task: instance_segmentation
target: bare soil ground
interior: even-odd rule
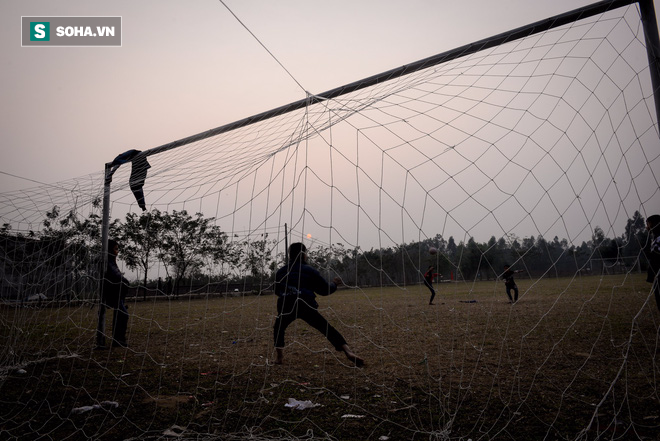
[[[288,330],[284,365],[273,365],[272,327],[275,317],[275,299],[272,295],[136,301],[129,304],[129,347],[93,351],[97,309],[87,306],[56,308],[1,308],[0,319],[0,439],[22,440],[207,439],[457,440],[614,439],[660,440],[660,315],[642,275],[519,280],[520,302],[510,306],[501,282],[457,283],[440,284],[434,306],[428,305],[428,290],[420,284],[401,288],[346,289],[319,299],[321,313],[344,335],[352,349],[366,360],[366,368],[355,368],[322,336],[299,319]],[[285,407],[290,398],[315,405],[303,410]]]

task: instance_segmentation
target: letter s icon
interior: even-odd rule
[[[30,22],[30,41],[34,41],[45,42],[50,41],[50,22],[44,21],[42,22]]]
[[[46,34],[45,33],[45,28],[46,28],[44,24],[37,24],[34,29],[35,33],[35,37],[41,39],[45,38]]]

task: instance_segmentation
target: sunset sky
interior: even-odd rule
[[[34,186],[34,181],[51,183],[99,171],[119,153],[132,148],[144,150],[304,98],[304,92],[219,0],[99,1],[4,0],[0,3],[0,40],[3,62],[0,77],[2,152],[0,188],[4,191]],[[584,0],[531,1],[527,0],[403,1],[242,1],[228,0],[224,2],[306,90],[315,94],[441,52],[590,3]],[[46,48],[20,47],[20,16],[121,16],[123,20],[123,47],[83,48]]]
[[[101,186],[103,165],[129,149],[147,150],[254,115],[361,79],[592,3],[586,0],[345,1],[262,0],[128,1],[4,1],[0,3],[0,31],[3,61],[0,77],[2,152],[0,190],[4,192],[54,184],[83,176],[75,190]],[[257,231],[264,227],[295,223],[302,233],[369,246],[404,242],[440,234],[466,240],[473,235],[482,240],[510,235],[559,237],[577,241],[588,240],[597,225],[610,236],[619,235],[634,211],[656,210],[658,196],[653,150],[657,134],[652,121],[636,134],[618,121],[640,121],[635,111],[652,120],[649,92],[628,87],[650,88],[639,22],[635,11],[630,22],[622,22],[598,55],[561,55],[568,63],[589,60],[580,77],[566,80],[575,86],[594,81],[587,91],[565,88],[556,95],[546,87],[524,111],[535,122],[526,128],[505,117],[508,102],[499,102],[500,112],[478,119],[490,128],[452,151],[463,138],[461,124],[474,125],[467,114],[445,133],[429,127],[422,130],[436,145],[415,147],[420,160],[403,149],[387,151],[387,133],[379,134],[375,150],[351,145],[356,133],[345,132],[345,141],[332,146],[335,162],[343,154],[344,170],[329,167],[322,134],[307,159],[318,183],[295,188],[302,196],[289,195],[294,177],[283,172],[290,153],[265,164],[283,144],[281,139],[266,140],[263,130],[255,127],[248,149],[235,143],[236,153],[219,151],[229,145],[222,140],[207,154],[194,149],[178,157],[153,156],[147,205],[151,208],[172,209],[185,206],[202,194],[208,198],[195,208],[218,218],[226,230]],[[21,47],[21,16],[122,16],[122,47]],[[31,200],[34,220],[15,210],[11,196],[6,200],[11,222],[23,222],[22,229],[34,228],[45,211],[63,200],[45,198],[41,207]],[[124,176],[113,189],[113,218],[137,209]],[[634,74],[589,103],[590,95],[620,73]],[[603,132],[595,143],[593,118],[612,123],[617,136]],[[252,169],[239,174],[232,159],[249,152]],[[641,134],[642,154],[628,150],[631,144],[613,145],[624,133],[636,148]],[[637,46],[634,73],[628,65],[627,47]],[[541,80],[568,78],[557,67]],[[445,121],[445,117],[419,112],[420,119]],[[270,203],[269,208],[257,207],[259,190]],[[506,139],[497,132],[505,126],[518,140]],[[295,134],[295,120],[291,130],[281,126],[283,140]],[[584,133],[585,144],[574,148],[575,134]],[[570,141],[560,149],[552,131]],[[616,48],[616,33],[632,34]],[[534,109],[544,99],[556,99],[557,103]],[[481,116],[488,113],[483,96],[472,103],[482,103]],[[634,156],[622,159],[609,156],[625,151]],[[418,135],[397,133],[409,143]],[[356,180],[354,156],[363,175]],[[353,238],[331,236],[333,231],[342,231]],[[432,157],[429,171],[418,167]],[[481,93],[470,85],[462,94]],[[299,208],[311,218],[295,214]],[[580,43],[598,45],[588,38]],[[341,134],[339,126],[329,136]]]

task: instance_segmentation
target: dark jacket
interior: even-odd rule
[[[317,294],[325,296],[330,294],[336,291],[337,285],[333,282],[328,283],[316,269],[297,260],[293,265],[280,268],[276,273],[275,290],[276,295],[280,297],[293,296],[298,296],[311,306],[318,307],[315,299]]]
[[[514,280],[514,276],[515,272],[511,270],[506,270],[501,276],[502,279],[504,279],[506,288],[507,287],[512,287],[516,286],[516,284]]]
[[[102,297],[104,304],[113,308],[117,308],[121,299],[122,302],[126,296],[127,289],[129,285],[129,281],[125,278],[123,276],[117,265],[115,255],[109,254],[108,257],[107,267],[104,276]]]

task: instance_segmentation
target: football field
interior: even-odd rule
[[[428,291],[423,285],[343,290],[319,299],[321,313],[343,334],[351,348],[366,360],[366,368],[355,368],[319,333],[298,319],[287,331],[284,365],[274,365],[272,333],[276,298],[271,294],[129,301],[129,347],[93,350],[97,308],[90,305],[34,308],[2,307],[0,316],[3,369],[0,387],[0,437],[4,439],[180,439],[331,439],[335,440],[464,439],[654,439],[660,426],[659,376],[660,357],[659,314],[643,274],[517,281],[521,295],[518,304],[509,305],[502,282],[448,283],[438,284],[435,305],[428,305]]]

